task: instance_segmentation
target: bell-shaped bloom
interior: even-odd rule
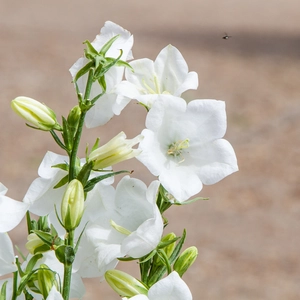
[[[117,263],[117,258],[127,255],[135,258],[139,258],[154,250],[160,241],[163,229],[163,221],[156,204],[156,200],[159,183],[158,181],[152,182],[148,188],[142,181],[125,176],[118,184],[116,190],[111,186],[101,187],[97,187],[97,191],[94,191],[94,197],[87,200],[86,208],[84,216],[91,220],[85,233],[88,243],[80,244],[78,252],[78,259],[74,266],[82,264],[83,261],[97,263],[101,276],[109,269],[114,268]],[[92,252],[86,251],[90,248]],[[92,245],[89,248],[88,244]],[[88,273],[86,268],[86,274]]]
[[[142,103],[150,109],[159,94],[170,94],[179,97],[184,92],[190,89],[197,89],[198,85],[198,77],[197,73],[188,71],[188,66],[180,51],[172,45],[169,45],[160,52],[155,61],[145,58],[132,61],[130,64],[134,70],[133,72],[127,68],[125,72],[126,81],[123,81],[118,85],[117,90],[119,96],[117,101],[121,103],[125,98],[135,99]]]
[[[14,111],[20,116],[24,119],[29,122],[29,124],[40,130],[49,131],[53,129],[60,130],[62,129],[58,123],[54,111],[45,105],[33,99],[28,97],[21,96],[11,101],[11,106]]]
[[[120,104],[116,102],[117,96],[115,92],[115,86],[121,82],[124,71],[124,67],[114,66],[105,74],[106,88],[106,92],[95,104],[88,112],[85,121],[86,126],[90,128],[103,125],[109,121],[115,114],[118,115],[129,101]],[[107,21],[101,30],[100,34],[96,36],[95,40],[91,43],[95,50],[100,51],[103,46],[112,38],[117,35],[120,37],[115,41],[107,52],[105,57],[118,58],[120,54],[120,48],[123,52],[120,59],[125,61],[133,58],[131,50],[133,43],[133,37],[129,32],[118,25],[110,21]],[[87,58],[83,57],[76,61],[74,65],[70,68],[70,72],[73,78],[74,78],[80,69],[81,69],[89,62]],[[97,82],[93,84],[90,95],[90,100],[102,93],[102,91],[100,86]],[[84,93],[87,81],[87,73],[85,75],[79,78],[77,82],[80,92]]]
[[[140,134],[133,139],[126,139],[126,136],[124,132],[120,132],[118,135],[113,138],[107,143],[91,152],[89,156],[89,161],[94,161],[94,168],[95,170],[99,169],[103,169],[107,167],[128,159],[132,158],[138,155],[142,151],[137,149],[133,149],[132,147],[141,141],[143,137]]]
[[[55,153],[48,151],[42,161],[39,167],[38,171],[39,177],[33,181],[25,195],[23,202],[30,205],[29,210],[33,213],[37,215],[41,216],[49,214],[54,211],[54,204],[60,211],[60,204],[67,185],[65,185],[59,188],[54,188],[67,174],[67,172],[59,168],[53,166],[70,162],[68,156],[59,155]],[[100,182],[106,184],[110,184],[115,180],[111,177]],[[91,177],[93,177],[102,174],[99,172],[92,172]],[[84,159],[83,161],[80,163],[84,163]]]
[[[0,184],[0,232],[7,232],[11,230],[18,225],[26,213],[26,212],[29,208],[29,204],[28,204],[14,200],[6,196],[5,195],[7,191],[7,189],[1,182]]]
[[[148,290],[148,295],[137,295],[133,297],[129,298],[121,298],[124,300],[128,299],[135,300],[173,300],[192,300],[192,295],[188,287],[184,281],[180,277],[176,271],[173,272],[150,287],[149,292]]]
[[[234,172],[238,170],[236,155],[232,147],[228,141],[222,138],[226,131],[226,121],[225,102],[214,100],[195,100],[188,103],[184,100],[180,98],[168,95],[160,95],[158,101],[156,101],[147,116],[146,123],[147,129],[143,130],[142,135],[145,137],[138,147],[143,151],[137,158],[148,168],[153,175],[158,176],[161,183],[164,187],[177,201],[182,202],[188,199],[202,190],[202,184],[210,185],[215,183]]]

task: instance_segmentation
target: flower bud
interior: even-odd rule
[[[89,161],[94,161],[94,165],[93,169],[95,170],[99,169],[103,169],[109,166],[111,166],[117,163],[134,157],[140,154],[141,150],[131,148],[138,143],[143,139],[143,136],[141,135],[136,136],[134,139],[126,139],[126,136],[124,132],[120,132],[120,133],[104,145],[92,151],[89,156]]]
[[[72,230],[76,228],[80,223],[83,214],[84,208],[84,190],[82,185],[80,181],[74,178],[68,185],[63,197],[61,205],[61,212],[62,222],[66,230]]]
[[[61,126],[58,123],[54,111],[45,105],[31,98],[21,96],[11,101],[11,107],[16,113],[27,121],[31,124],[36,128],[41,130],[48,131],[53,130],[51,129],[61,130]]]
[[[73,128],[77,128],[81,114],[81,110],[79,106],[77,105],[71,109],[68,116],[67,121],[69,126]]]
[[[125,297],[132,297],[136,295],[142,294],[147,295],[148,291],[146,287],[139,281],[137,279],[126,273],[118,270],[110,270],[105,273],[105,278],[107,282],[111,287],[113,290],[117,292],[120,296]]]
[[[180,276],[181,277],[194,262],[196,260],[198,253],[198,251],[196,247],[192,246],[183,251],[179,257],[177,259],[174,264],[173,268]]]
[[[55,276],[55,272],[50,269],[49,268],[47,265],[43,264],[41,264],[39,269],[37,273],[38,286],[41,294],[43,295],[44,299],[46,299],[54,284],[55,286],[58,287],[58,285]]]
[[[27,240],[28,240],[25,246],[27,249],[31,254],[35,254],[36,249],[37,249],[44,245],[44,242],[34,233],[32,233],[28,235]]]

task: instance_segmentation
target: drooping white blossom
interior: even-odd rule
[[[210,185],[215,183],[234,172],[238,170],[236,155],[232,147],[228,141],[222,138],[226,131],[226,121],[225,102],[214,100],[195,100],[188,103],[181,98],[168,95],[160,95],[158,101],[156,101],[147,116],[146,123],[147,129],[143,130],[142,135],[145,137],[138,147],[143,151],[137,158],[148,168],[153,175],[158,176],[161,183],[164,187],[177,201],[182,202],[188,199],[202,190],[202,184]]]
[[[136,258],[142,257],[152,251],[158,244],[161,238],[163,227],[163,221],[160,213],[156,205],[156,199],[159,182],[155,181],[147,188],[142,181],[125,176],[119,183],[115,189],[111,186],[101,187],[97,187],[98,193],[94,199],[90,198],[86,206],[85,216],[91,220],[86,230],[86,238],[92,247],[87,246],[87,244],[80,244],[78,252],[78,259],[74,264],[75,268],[77,263],[85,268],[85,273],[88,273],[87,265],[81,264],[84,260],[92,269],[96,259],[101,276],[109,269],[114,268],[117,263],[117,258],[127,255]],[[91,252],[85,251],[90,248]]]
[[[150,287],[147,297],[146,295],[137,295],[129,299],[131,300],[193,300],[192,295],[188,287],[184,281],[180,277],[176,271],[173,272]],[[121,298],[125,300],[129,298]]]
[[[190,89],[197,89],[198,85],[198,76],[196,72],[189,72],[187,63],[178,49],[171,45],[169,45],[160,51],[155,61],[146,58],[135,60],[129,63],[134,68],[134,72],[128,69],[125,70],[126,81],[123,81],[118,85],[117,90],[119,96],[117,101],[121,103],[125,98],[135,99],[147,106],[150,109],[159,94],[170,94],[179,97],[184,92]]]
[[[0,184],[0,232],[7,232],[11,230],[19,224],[23,218],[29,208],[29,205],[25,203],[18,201],[12,199],[6,196],[5,196],[7,192],[7,188],[1,183]]]
[[[124,71],[124,67],[114,66],[105,74],[106,88],[106,92],[95,104],[88,112],[85,121],[85,123],[88,128],[92,128],[98,126],[103,125],[109,121],[114,115],[119,115],[122,110],[129,101],[120,103],[116,102],[117,95],[115,92],[116,85],[120,83],[122,79]],[[96,36],[95,40],[91,43],[96,50],[100,51],[103,46],[112,38],[117,35],[121,35],[113,44],[106,54],[107,57],[118,58],[120,54],[120,48],[123,52],[120,59],[124,61],[129,60],[133,58],[131,49],[133,44],[133,37],[129,32],[118,25],[110,21],[107,21],[101,30],[100,34]],[[70,68],[70,72],[73,78],[75,77],[78,71],[88,63],[88,61],[84,56],[76,61],[74,65]],[[90,95],[90,99],[92,99],[103,92],[97,81],[92,87]],[[87,73],[77,81],[80,92],[84,93],[87,80]]]

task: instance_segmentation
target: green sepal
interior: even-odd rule
[[[30,273],[32,271],[38,260],[42,258],[43,256],[40,252],[39,254],[35,254],[29,261],[26,267],[25,272],[26,273]]]
[[[66,161],[65,163],[62,163],[51,166],[53,168],[58,168],[65,171],[69,171],[69,165]]]
[[[74,136],[72,132],[69,127],[67,120],[63,117],[62,118],[63,130],[62,135],[65,145],[69,152],[70,150],[71,152],[73,145],[73,136]]]
[[[28,273],[24,276],[21,278],[17,292],[18,297],[19,296],[25,288],[26,286],[32,278],[32,276],[34,276],[37,271],[37,270],[38,269],[34,270]],[[34,292],[38,292],[40,291],[36,291]]]
[[[55,254],[58,260],[63,264],[69,266],[71,266],[74,261],[75,257],[75,252],[73,247],[66,245],[62,245],[55,250]]]
[[[6,300],[6,288],[8,281],[5,281],[2,286],[1,288],[0,295],[0,300]]]
[[[37,230],[34,230],[33,233],[34,233],[47,245],[52,248],[53,248],[54,245],[57,246],[61,245],[63,242],[63,240],[56,235],[55,236],[52,232],[51,234],[49,233]]]
[[[94,162],[92,161],[85,163],[78,174],[76,179],[80,181],[84,187],[87,182],[91,172],[94,165]]]
[[[101,49],[99,52],[100,55],[105,56],[105,55],[110,48],[114,42],[114,41],[118,39],[120,35],[117,35],[115,36],[108,41]]]
[[[104,75],[102,76],[98,79],[98,82],[102,90],[102,93],[97,96],[98,97],[95,101],[96,96],[92,101],[93,103],[101,97],[106,91],[107,86],[106,85],[105,77]]]
[[[176,205],[185,205],[193,203],[199,200],[203,200],[206,201],[210,199],[207,197],[198,197],[182,202],[175,201],[173,204]]]
[[[87,222],[84,227],[81,233],[80,234],[75,247],[74,250],[75,255],[76,253],[78,250],[78,249],[80,242],[81,239],[85,229],[88,223],[89,222]]]
[[[69,179],[69,174],[65,175],[53,188],[54,189],[60,188],[61,187],[68,183]]]
[[[79,70],[75,76],[73,81],[75,82],[81,77],[87,73],[88,73],[90,69],[94,67],[94,61],[91,61],[87,63],[84,67]]]
[[[85,50],[84,48],[85,57],[90,60],[94,59],[98,54],[98,53],[91,43],[89,43],[91,42],[87,40],[82,43],[85,44],[87,48]]]
[[[151,286],[161,279],[168,270],[166,266],[164,265],[160,265],[160,266],[156,268],[152,268],[148,277],[148,285]],[[174,249],[171,255],[168,259],[168,264],[171,265],[173,264],[179,255],[182,247],[184,243],[186,236],[186,230],[184,229],[183,233],[177,244]]]
[[[179,239],[181,238],[179,237],[177,237],[171,240],[165,241],[160,241],[160,242],[157,247],[157,249],[161,249],[166,247],[175,242]]]
[[[51,248],[49,245],[44,244],[44,245],[41,246],[34,249],[34,254],[46,252],[52,249]]]
[[[93,178],[88,181],[84,187],[84,192],[88,192],[92,190],[97,183],[103,180],[113,176],[116,175],[124,173],[132,173],[126,170],[121,170],[123,171],[112,172],[105,175],[98,176]]]

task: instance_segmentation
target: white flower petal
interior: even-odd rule
[[[0,251],[0,276],[2,276],[16,271],[17,270],[17,266],[15,264],[15,257],[12,243],[7,233],[0,232],[0,246],[1,244]]]
[[[63,299],[62,295],[58,292],[55,286],[53,286],[46,299],[47,300],[63,300]]]
[[[185,282],[181,279],[177,272],[173,271],[173,272],[169,274],[166,278],[164,278],[156,283],[149,289],[148,296],[149,300],[192,300],[192,295],[188,287]]]
[[[197,89],[198,85],[198,77],[194,75],[186,82],[186,78],[188,75],[188,68],[187,64],[179,50],[171,45],[169,45],[160,52],[155,61],[155,70],[160,80],[160,89],[161,93],[166,91],[175,96],[180,96],[182,92],[188,89]],[[185,90],[181,85],[185,83]],[[187,84],[190,83],[190,86]]]
[[[197,153],[194,158],[198,166],[197,171],[199,177],[204,184],[209,185],[216,183],[221,180],[225,177],[237,171],[238,171],[237,159],[233,148],[230,143],[226,140],[222,139],[218,139],[208,144],[198,148]]]
[[[180,203],[188,199],[202,190],[202,183],[197,175],[190,167],[186,166],[186,167],[182,166],[177,168],[171,168],[170,170],[166,170],[160,174],[159,179],[162,183],[165,189],[177,199]]]

